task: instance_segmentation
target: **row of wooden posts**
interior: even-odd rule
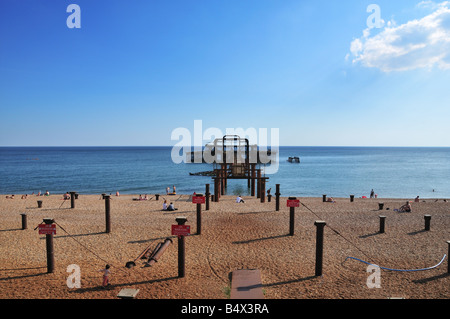
[[[323,254],[323,246],[324,228],[326,225],[326,221],[315,221],[316,231],[316,253],[315,276],[322,276]],[[178,273],[179,277],[185,277],[185,245],[184,236],[178,236]],[[46,234],[47,262],[47,272],[52,274],[54,267],[53,234]],[[105,222],[106,226],[105,233],[111,233],[110,202],[110,195],[102,194],[105,204]],[[290,205],[289,228],[289,235],[294,237],[295,213],[295,206]],[[196,210],[197,235],[201,235],[201,203],[197,203]],[[280,185],[276,183],[276,211],[279,211],[280,206]],[[386,216],[380,216],[379,233],[385,233],[385,224]],[[209,211],[209,184],[206,184],[205,209]],[[425,215],[425,231],[430,231],[431,215]],[[75,199],[79,196],[74,192],[70,192],[71,196],[71,208],[75,208]],[[22,218],[22,229],[27,229],[27,214],[21,214]],[[180,225],[184,225],[188,220],[184,217],[177,217],[176,222]],[[53,224],[55,220],[46,218],[43,222],[46,224]],[[289,197],[288,201],[299,201],[294,197]],[[450,257],[450,241],[448,241],[449,250],[448,255]],[[448,273],[450,273],[450,262],[448,262]],[[196,197],[203,197],[203,194],[196,194]]]

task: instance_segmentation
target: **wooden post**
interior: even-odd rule
[[[316,259],[315,272],[315,276],[321,276],[322,274],[323,262],[323,243],[324,227],[327,223],[324,221],[315,221],[314,225],[317,227],[316,234]]]
[[[22,226],[22,230],[28,229],[27,228],[27,214],[23,213],[21,215]]]
[[[206,198],[205,205],[205,210],[209,210],[210,202],[210,184],[206,184],[205,189],[205,194]]]
[[[196,215],[197,231],[197,235],[200,235],[201,233],[201,205],[202,204],[198,203],[196,205]],[[196,197],[203,197],[203,194],[196,194]]]
[[[430,231],[430,227],[431,215],[424,215],[425,223],[425,231]]]
[[[276,198],[276,211],[279,211],[280,207],[280,184],[276,184],[276,194],[275,192]]]
[[[380,220],[380,228],[379,233],[385,233],[385,222],[386,216],[379,216]]]
[[[47,263],[47,273],[53,273],[54,271],[54,251],[53,238],[53,234],[46,234],[46,243]],[[45,224],[52,224],[54,223],[53,219],[50,219],[46,218],[43,220]]]
[[[448,247],[447,261],[448,265],[447,273],[449,273],[450,275],[450,241],[447,241]]]
[[[77,192],[72,192],[74,191],[70,192],[71,207],[72,209],[75,208],[75,193]]]
[[[178,236],[178,277],[181,278],[185,277],[185,236]],[[175,219],[179,226],[180,225],[184,225],[186,223],[187,219],[186,217],[179,217]]]
[[[110,212],[110,195],[106,195],[104,196],[105,202],[105,220],[106,228],[105,232],[108,233],[112,232],[111,231],[111,227]]]
[[[46,240],[47,260],[47,273],[53,273],[54,271],[54,251],[53,238],[53,234],[46,234]]]
[[[294,236],[295,220],[295,207],[290,207],[290,211],[289,228],[289,234],[290,236]],[[294,197],[289,197],[289,200],[295,200],[298,198]]]

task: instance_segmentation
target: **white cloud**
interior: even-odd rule
[[[421,68],[428,68],[437,67],[443,69],[450,69],[450,0],[437,4],[431,1],[423,1],[416,6],[423,7],[432,8],[432,13],[418,20],[412,20],[398,26],[394,21],[390,21],[373,36],[370,34],[373,29],[367,29],[363,30],[363,36],[352,41],[350,45],[350,53],[353,63],[359,63],[366,67],[373,68],[377,68],[385,72],[411,70]]]

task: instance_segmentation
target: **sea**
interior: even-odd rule
[[[212,193],[214,184],[211,176],[194,176],[189,174],[213,170],[212,164],[174,163],[171,156],[172,146],[136,147],[0,147],[0,194],[22,195],[48,191],[52,194],[60,194],[70,191],[85,194],[119,193],[124,194],[165,194],[166,188],[175,186],[178,194],[205,193],[205,184],[210,184]],[[275,194],[275,184],[280,184],[281,196],[312,197],[321,197],[325,195],[337,198],[353,195],[357,198],[370,195],[371,189],[380,198],[450,198],[450,148],[418,147],[280,147],[278,153],[278,161],[269,165],[276,165],[266,184],[266,189],[271,188]],[[250,191],[246,180],[229,180],[226,195],[250,196]],[[288,157],[300,157],[300,163],[288,163]]]

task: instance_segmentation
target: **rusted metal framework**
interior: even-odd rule
[[[259,155],[256,145],[250,145],[248,139],[239,137],[238,135],[226,135],[221,139],[214,140],[214,147],[213,151],[215,155],[213,181],[214,179],[214,202],[219,202],[220,196],[225,194],[228,179],[243,179],[247,180],[248,186],[251,190],[251,196],[255,196],[255,185],[256,187],[256,196],[261,199],[261,202],[265,202],[265,184],[269,177],[265,177],[258,159]]]

